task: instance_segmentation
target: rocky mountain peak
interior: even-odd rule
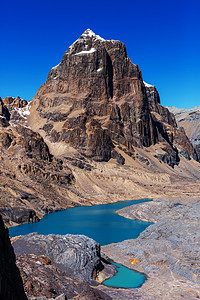
[[[160,105],[160,98],[155,86],[143,82],[142,74],[137,65],[133,64],[127,54],[125,45],[121,41],[105,40],[88,28],[68,49],[64,54],[60,64],[50,70],[46,81],[41,87],[33,100],[38,106],[37,108],[48,137],[53,142],[64,142],[79,150],[85,155],[96,160],[108,161],[113,155],[114,145],[124,145],[133,155],[135,147],[148,147],[159,142],[165,143],[169,154],[177,157],[177,150],[173,144],[178,133],[175,118],[168,110]],[[184,148],[187,143],[188,156],[196,157],[190,142],[183,138],[183,133],[181,133],[182,138],[179,139]],[[63,122],[62,126],[55,126],[54,122]],[[178,157],[175,163],[179,162]]]
[[[105,39],[104,39],[98,35],[95,34],[91,29],[87,29],[82,35],[82,37],[88,38],[88,37],[98,40],[105,41]]]
[[[84,31],[82,35],[68,48],[67,52],[68,54],[71,53],[75,55],[88,54],[95,52],[98,49],[94,48],[91,47],[95,45],[93,44],[100,43],[107,41],[101,37],[93,32],[91,29],[86,29],[88,30]]]

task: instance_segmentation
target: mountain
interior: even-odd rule
[[[192,109],[179,109],[175,107],[169,107],[168,109],[175,115],[177,124],[179,128],[183,127],[192,144],[198,155],[198,159],[200,162],[200,106],[197,106]]]
[[[27,294],[40,297],[45,290],[45,297],[53,297],[57,294],[59,299],[64,299],[66,295],[83,299],[113,299],[117,298],[124,299],[139,297],[143,299],[168,298],[178,299],[182,297],[194,299],[199,295],[198,285],[199,279],[196,261],[198,254],[198,234],[199,214],[200,166],[197,153],[183,128],[178,126],[174,114],[160,104],[160,98],[155,86],[145,83],[138,66],[133,64],[127,54],[125,45],[119,41],[105,40],[88,29],[68,48],[59,64],[50,70],[46,82],[42,85],[33,99],[28,102],[18,97],[8,97],[0,100],[0,212],[7,227],[23,223],[39,221],[45,214],[75,206],[100,204],[133,199],[150,198],[154,200],[127,209],[119,213],[126,217],[153,222],[137,239],[103,247],[104,251],[117,262],[147,274],[149,278],[140,289],[110,289],[83,281],[74,277],[80,270],[66,274],[54,264],[53,260],[58,251],[63,252],[63,238],[59,236],[55,237],[39,236],[33,233],[25,237],[17,237],[12,240],[15,249],[19,244],[22,249],[17,258],[17,262]],[[77,238],[76,252],[67,247],[71,257],[75,255],[75,265],[69,260],[70,266],[82,265],[80,258],[89,257],[86,243],[84,256],[81,254],[83,249],[82,237],[72,237],[72,247]],[[38,239],[45,249],[36,247],[25,254],[29,243]],[[44,246],[48,239],[50,244]],[[137,266],[131,264],[134,260]],[[81,250],[78,255],[77,249]]]
[[[88,205],[114,202],[118,200],[133,199],[159,196],[163,194],[171,197],[184,196],[197,197],[200,175],[200,165],[196,163],[197,157],[196,152],[183,129],[178,128],[174,115],[166,108],[161,105],[159,94],[155,87],[144,82],[138,66],[133,64],[127,54],[125,45],[119,41],[105,40],[88,29],[68,48],[59,64],[50,70],[46,82],[41,86],[36,95],[31,101],[10,97],[0,100],[0,123],[1,127],[0,138],[0,200],[0,211],[6,224],[10,226],[21,223],[37,221],[47,213],[78,205]]]
[[[30,127],[39,132],[43,131],[51,143],[63,142],[75,148],[87,157],[97,161],[108,161],[112,158],[122,159],[117,150],[117,146],[122,146],[125,151],[132,155],[134,154],[134,147],[148,147],[162,141],[165,145],[165,160],[171,165],[178,164],[179,159],[176,144],[187,156],[196,159],[196,153],[184,133],[178,130],[174,117],[168,110],[160,105],[159,96],[155,88],[143,83],[142,75],[137,65],[133,64],[127,54],[125,45],[118,41],[110,40],[106,41],[98,36],[88,29],[68,49],[65,53],[60,64],[50,70],[47,80],[37,93],[31,104],[37,111],[41,123],[40,128],[29,119]]]

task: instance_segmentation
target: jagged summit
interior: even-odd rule
[[[93,32],[91,29],[86,29],[88,30],[85,30],[81,36],[69,47],[67,52],[71,52],[75,45],[78,44],[84,45],[85,48],[89,47],[92,41],[93,42],[98,41],[103,42],[107,41],[101,37]]]
[[[51,70],[53,74],[53,79],[57,79],[59,73],[61,72],[57,73],[57,69],[61,67],[63,65],[63,61],[65,61],[67,56],[71,55],[76,56],[89,55],[95,52],[101,52],[98,50],[105,51],[101,49],[107,49],[106,51],[113,48],[121,48],[127,58],[126,48],[125,45],[121,42],[117,40],[113,40],[113,39],[106,40],[93,32],[91,29],[86,29],[83,33],[72,45],[68,47],[67,51],[65,52],[62,60],[58,65],[54,66]],[[101,66],[98,70],[102,70]],[[95,55],[99,56],[99,53]],[[67,59],[71,60],[71,57]]]
[[[82,35],[82,37],[90,37],[98,40],[105,41],[105,39],[104,39],[98,35],[95,34],[91,29],[87,29]]]
[[[115,42],[119,42],[120,41],[111,40],[113,39],[106,40],[100,36],[94,33],[91,29],[86,29],[81,36],[70,46],[69,47],[66,53],[72,53],[74,49],[74,48],[83,47],[87,50],[91,48],[93,44],[104,44],[104,42],[111,43],[111,44]]]

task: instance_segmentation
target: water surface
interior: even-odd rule
[[[25,224],[10,228],[9,231],[11,237],[15,236],[28,234],[33,232],[37,232],[40,234],[59,234],[63,235],[68,234],[83,234],[97,241],[100,245],[104,245],[112,243],[120,242],[127,239],[136,239],[142,231],[152,223],[135,220],[127,219],[114,212],[124,207],[139,203],[150,201],[150,199],[144,199],[142,200],[136,200],[124,201],[110,204],[89,206],[83,206],[71,208],[66,210],[49,214],[44,217],[40,222]],[[113,262],[117,267],[117,272],[115,276],[103,282],[105,285],[114,287],[133,288],[140,287],[147,277],[145,275]]]
[[[57,212],[46,215],[39,223],[29,223],[10,228],[9,231],[11,237],[19,235],[24,235],[33,232],[37,232],[40,234],[59,234],[63,235],[68,234],[83,234],[97,241],[100,245],[104,245],[112,243],[120,242],[127,239],[136,239],[142,231],[152,223],[135,220],[127,219],[115,213],[115,211],[127,206],[138,203],[152,201],[149,199],[144,199],[142,200],[137,200],[123,201],[111,204],[88,206],[81,206],[67,209],[67,210]]]
[[[117,272],[114,277],[111,278],[104,281],[103,284],[107,286],[113,287],[124,288],[134,288],[139,287],[143,284],[146,279],[146,276],[143,274],[130,269],[123,266],[114,262],[111,263],[117,267]]]

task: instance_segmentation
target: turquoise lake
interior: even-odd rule
[[[140,233],[153,223],[136,220],[132,220],[122,217],[114,212],[124,207],[139,203],[151,201],[150,199],[144,199],[142,200],[136,200],[124,201],[110,204],[89,206],[80,206],[57,212],[46,215],[39,223],[30,223],[10,228],[9,233],[11,237],[28,234],[33,232],[37,232],[40,234],[59,234],[63,235],[68,234],[83,234],[97,241],[100,245],[104,245],[112,243],[120,242],[127,239],[134,239],[138,237]],[[120,287],[137,287],[141,285],[146,278],[143,274],[133,271],[120,265],[117,265],[119,269],[117,274],[112,278],[105,281],[105,285]]]
[[[146,276],[144,274],[134,271],[123,266],[114,262],[111,263],[117,267],[117,272],[115,276],[111,278],[104,281],[103,284],[107,286],[120,288],[135,288],[141,286],[144,282],[146,280]]]

